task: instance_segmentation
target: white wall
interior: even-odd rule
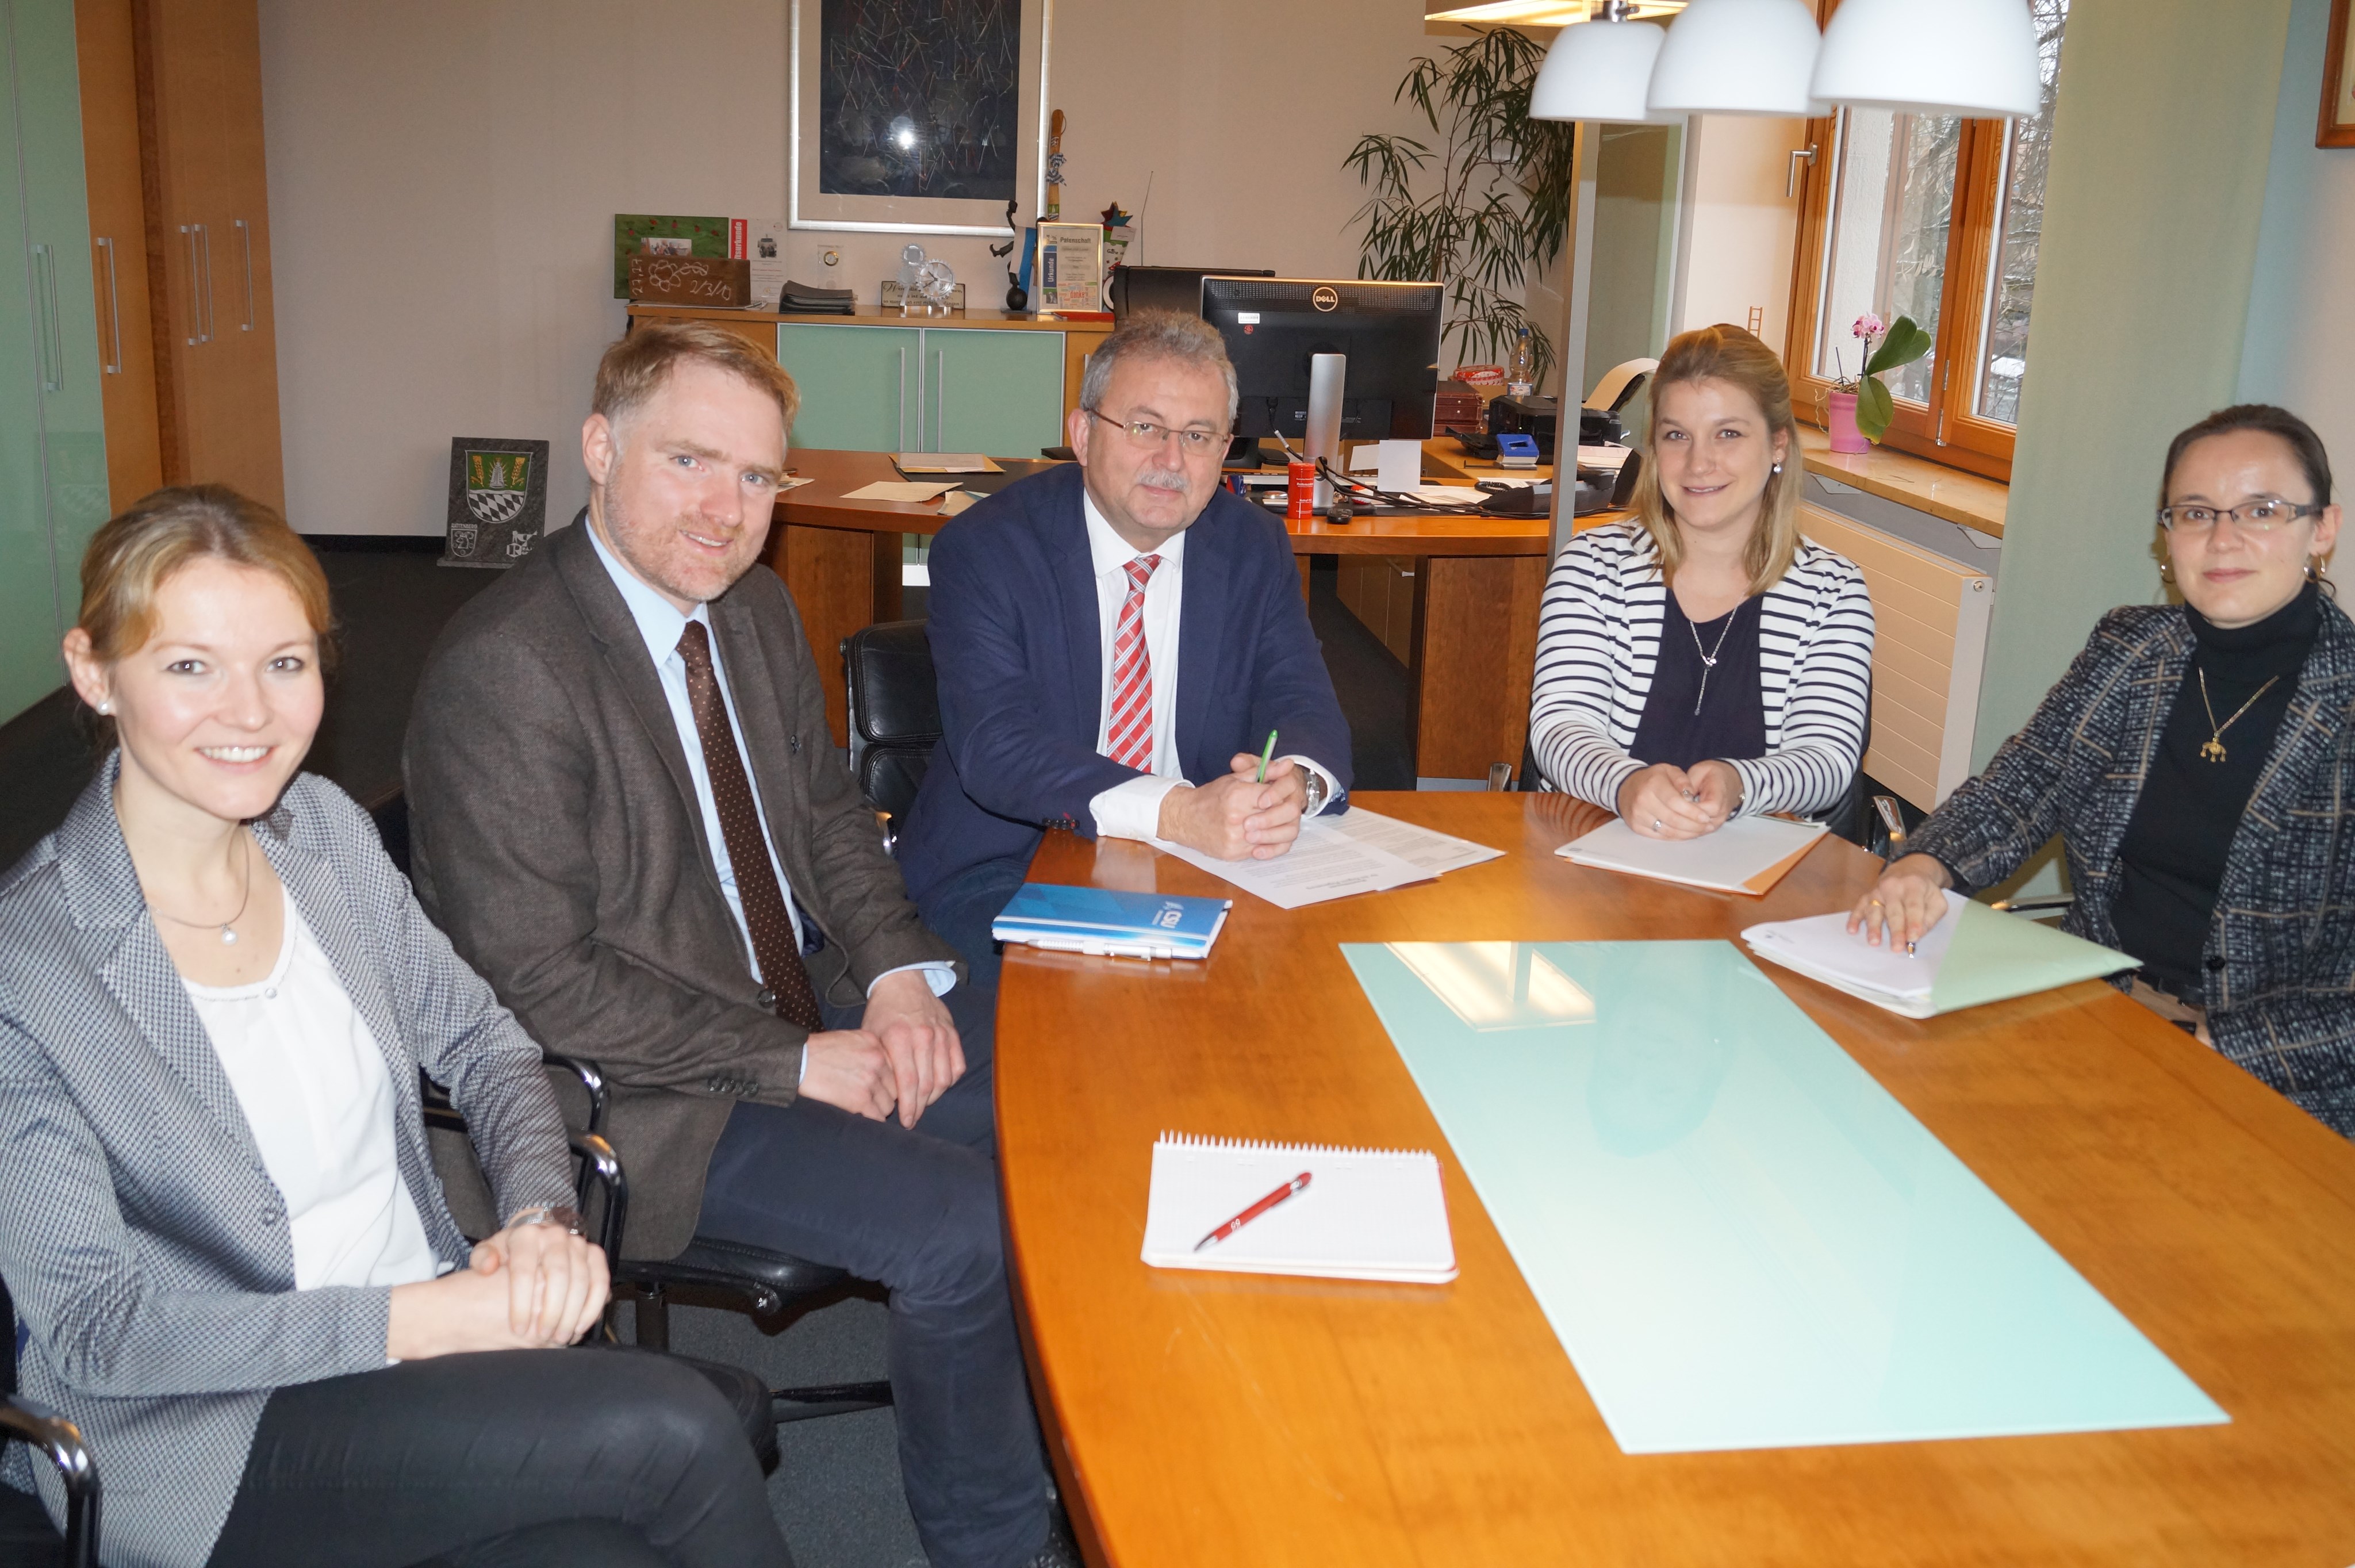
[[[2315,138],[2328,6],[2327,0],[2293,0],[2238,389],[2242,400],[2280,403],[2305,418],[2322,436],[2333,463],[2339,498],[2344,501],[2355,475],[2355,148],[2317,148]],[[2335,577],[2347,581],[2347,558],[2341,558]]]
[[[1805,121],[1741,116],[1695,116],[1689,123],[1683,274],[1670,328],[1672,334],[1720,323],[1746,326],[1752,306],[1763,307],[1762,341],[1780,354],[1785,346],[1799,203],[1785,196],[1792,149],[1806,145]],[[1819,163],[1830,155],[1827,147],[1819,152]]]
[[[586,499],[576,440],[597,357],[624,322],[611,292],[611,218],[618,210],[770,217],[786,212],[786,0],[671,0],[658,7],[611,0],[259,0],[289,517],[304,532],[437,534],[442,528],[452,436],[540,437],[554,443],[549,516],[567,519]],[[1141,218],[1140,261],[1265,267],[1308,276],[1353,275],[1359,250],[1346,224],[1363,197],[1340,161],[1362,132],[1413,128],[1391,95],[1412,57],[1446,44],[1425,34],[1417,0],[1059,0],[1053,19],[1050,99],[1067,113],[1065,215],[1092,215],[1114,197]],[[905,238],[795,231],[790,275],[873,295]],[[957,271],[976,306],[1001,303],[1003,272],[982,240],[925,238]],[[816,259],[829,246],[843,255],[832,271]]]

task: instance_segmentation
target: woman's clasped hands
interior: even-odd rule
[[[1707,759],[1686,770],[1665,763],[1648,765],[1627,777],[1617,796],[1620,816],[1638,836],[1667,839],[1689,839],[1715,831],[1737,815],[1743,795],[1740,773],[1726,762]]]
[[[387,1349],[389,1356],[402,1360],[481,1350],[555,1348],[576,1343],[597,1323],[611,1296],[608,1264],[602,1251],[559,1223],[514,1223],[474,1246],[466,1269],[392,1289]]]

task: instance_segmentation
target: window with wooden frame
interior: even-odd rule
[[[1882,445],[2009,481],[2019,392],[2029,360],[2028,337],[2062,37],[2069,0],[2028,0],[2038,35],[2042,88],[2039,115],[2009,123],[1851,108],[1806,124],[1808,146],[1785,355],[1797,414],[1820,425],[1836,381],[1858,373],[1863,346],[1852,334],[1853,322],[1869,312],[1888,322],[1907,315],[1933,336],[1931,354],[1886,377],[1897,410]]]

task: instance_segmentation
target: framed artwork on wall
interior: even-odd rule
[[[2332,0],[2324,60],[2323,89],[2316,145],[2322,147],[2355,147],[2355,48],[2350,48],[2350,0]]]
[[[790,222],[794,229],[1004,236],[1009,201],[1035,215],[1043,200],[1049,43],[1052,0],[790,0]]]

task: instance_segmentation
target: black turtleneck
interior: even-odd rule
[[[2309,581],[2289,603],[2260,622],[2236,628],[2219,628],[2188,604],[2184,611],[2198,642],[2120,848],[2120,875],[2111,913],[2122,948],[2139,960],[2152,983],[2190,1002],[2203,1000],[2206,975],[2203,961],[2212,914],[2234,832],[2266,761],[2320,624],[2317,587]],[[2231,720],[2221,735],[2225,760],[2209,761],[2200,751],[2214,736],[2210,709],[2217,724]],[[2251,702],[2236,721],[2230,717]]]

